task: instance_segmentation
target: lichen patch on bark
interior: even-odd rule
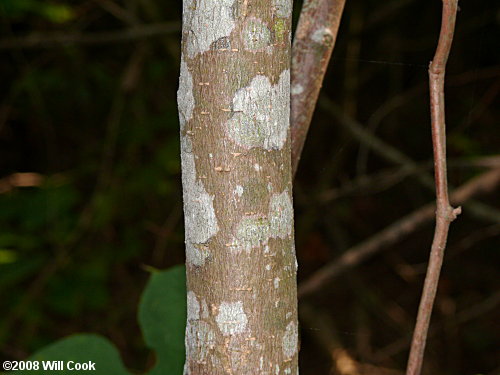
[[[234,192],[235,192],[235,194],[239,197],[241,197],[243,195],[244,189],[241,185],[237,185]]]
[[[293,95],[297,95],[301,94],[304,90],[303,86],[300,84],[294,84],[291,88],[291,94]]]
[[[333,42],[334,35],[331,29],[329,28],[320,28],[316,30],[315,30],[311,36],[311,39],[315,42],[319,44],[329,44]]]
[[[236,247],[238,251],[242,249],[249,251],[254,247],[258,247],[263,242],[269,240],[269,220],[265,217],[254,216],[252,217],[243,217],[239,223],[236,230],[236,237],[238,241]]]
[[[286,358],[291,358],[297,353],[298,349],[298,329],[296,324],[292,320],[287,326],[284,334],[282,338],[282,343],[283,353]]]
[[[197,178],[195,160],[192,150],[191,141],[185,136],[181,138],[181,156],[183,193],[185,224],[186,263],[201,267],[209,256],[209,251],[207,242],[217,233],[219,228],[213,205],[214,196],[207,193],[201,181]]]
[[[202,362],[206,360],[209,352],[213,349],[216,343],[215,337],[215,333],[211,327],[207,322],[201,320],[191,321],[188,320],[186,331],[186,336],[185,340],[186,344],[186,352],[187,358],[191,358],[198,362]],[[188,369],[185,369],[185,373],[189,374]]]
[[[281,280],[279,279],[281,278],[277,277],[273,280],[274,288],[277,289],[279,288],[279,284]]]
[[[203,299],[201,305],[202,310],[201,311],[201,316],[204,320],[205,319],[209,318],[209,313],[208,306],[205,299]]]
[[[198,300],[194,292],[190,291],[187,294],[187,319],[190,320],[198,320],[200,316],[200,305]]]
[[[271,237],[277,237],[284,238],[289,236],[293,228],[293,205],[289,193],[285,191],[280,194],[273,194],[271,198],[269,209],[269,216],[271,232]]]
[[[207,52],[210,48],[211,44],[225,37],[229,37],[235,26],[235,22],[233,18],[233,6],[234,0],[219,0],[215,1],[205,0],[188,0],[184,1],[183,18],[184,30],[187,30],[186,49],[189,58],[193,58],[199,53]],[[196,12],[191,11],[196,6]]]
[[[195,106],[195,101],[193,93],[193,81],[191,73],[190,73],[187,65],[183,58],[181,58],[180,73],[179,84],[179,88],[177,94],[177,98],[179,105],[179,116],[181,131],[183,131],[186,123],[191,120],[193,111]]]
[[[267,243],[270,238],[286,238],[292,234],[293,224],[293,205],[289,194],[286,190],[279,194],[273,194],[270,200],[268,212],[264,215],[258,215],[244,216],[239,222],[236,229],[236,241],[234,249],[238,251],[243,249],[248,252],[253,248]]]
[[[279,17],[285,18],[289,17],[292,10],[292,1],[290,0],[273,0],[272,3],[276,13]]]
[[[237,91],[233,99],[233,117],[229,119],[226,126],[228,134],[236,143],[248,149],[258,147],[268,150],[280,150],[284,145],[288,135],[290,110],[289,106],[281,104],[289,102],[290,88],[290,71],[286,69],[281,72],[278,83],[273,85],[267,76],[259,75],[255,76],[247,87],[242,88]]]
[[[248,319],[246,314],[243,309],[243,301],[238,301],[236,302],[223,302],[220,304],[218,313],[215,319],[220,330],[224,336],[239,334],[245,331],[247,325]]]
[[[187,320],[185,340],[186,346],[186,358],[192,358],[196,361],[202,362],[206,360],[209,352],[214,348],[216,342],[215,338],[215,334],[209,323],[200,319],[200,304],[197,297],[194,292],[189,291],[187,295]],[[184,371],[184,375],[190,374],[190,370],[187,361]]]
[[[262,50],[270,45],[271,39],[271,33],[267,25],[261,20],[257,18],[252,17],[247,20],[242,31],[242,37],[245,49],[251,51],[255,51]]]

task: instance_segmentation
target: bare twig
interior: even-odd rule
[[[180,22],[167,22],[162,23],[143,25],[116,31],[103,32],[75,33],[56,34],[34,33],[27,36],[15,37],[11,37],[0,40],[0,50],[24,49],[29,48],[47,48],[70,44],[95,45],[117,43],[127,42],[180,32]]]
[[[366,144],[381,157],[391,162],[402,166],[409,171],[416,171],[415,176],[422,185],[430,189],[434,189],[433,177],[423,169],[419,169],[417,163],[408,156],[395,147],[391,145],[375,135],[367,129],[355,119],[346,114],[339,106],[323,95],[318,102],[319,106],[326,110],[336,118],[342,126],[361,142]],[[480,202],[471,200],[466,203],[467,211],[476,217],[484,220],[496,222],[500,221],[500,213],[494,208],[487,206]]]
[[[425,223],[431,220],[434,216],[435,208],[435,204],[428,204],[409,214],[367,240],[349,249],[338,259],[322,267],[306,280],[299,285],[298,294],[300,299],[318,290],[329,281],[346,270],[360,263],[372,255],[390,245],[395,243],[414,231]],[[454,191],[451,195],[451,201],[455,204],[462,204],[470,198],[481,193],[493,191],[500,183],[500,167],[484,173],[472,179]]]
[[[294,39],[292,50],[291,79],[292,84],[291,99],[291,127],[292,149],[292,169],[295,174],[306,137],[326,70],[334,47],[344,5],[346,0],[305,0],[301,12]]]
[[[419,375],[421,371],[429,325],[438,284],[450,224],[461,211],[461,207],[453,209],[449,202],[447,180],[446,148],[445,111],[444,89],[445,69],[453,38],[458,0],[443,0],[442,21],[438,46],[433,60],[430,65],[429,71],[432,135],[434,153],[436,198],[436,224],[429,262],[410,351],[406,373],[408,375]]]
[[[484,300],[474,304],[467,308],[457,313],[452,319],[452,323],[457,325],[467,323],[467,322],[478,318],[497,308],[500,303],[500,292],[496,292],[496,293]],[[373,361],[382,362],[388,358],[396,356],[409,347],[410,343],[410,337],[404,337],[400,338],[396,341],[381,349],[373,355]],[[433,337],[442,332],[444,322],[440,322],[439,326],[434,326],[431,328],[428,336]]]
[[[369,175],[362,175],[341,185],[341,186],[325,190],[318,195],[319,203],[327,203],[345,196],[375,194],[388,189],[399,183],[408,177],[416,173],[421,173],[433,167],[432,161],[417,164],[419,165],[412,170],[405,166],[398,168],[391,168]],[[462,158],[448,159],[448,167],[461,168],[475,168],[479,167],[492,169],[500,167],[500,155],[492,155],[490,156],[471,158]]]

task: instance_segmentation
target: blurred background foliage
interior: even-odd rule
[[[141,338],[136,317],[139,297],[147,280],[150,267],[161,269],[183,262],[183,233],[177,109],[175,99],[179,61],[181,2],[152,0],[0,0],[0,359],[22,359],[53,340],[79,331],[102,333],[116,344],[130,369],[149,369],[154,361]],[[432,160],[427,92],[427,66],[434,52],[440,21],[440,1],[390,0],[348,1],[322,95],[340,105],[343,112],[415,161],[422,169],[431,172]],[[297,247],[301,281],[320,266],[415,209],[433,200],[433,191],[420,184],[414,172],[407,173],[359,141],[326,106],[317,109],[297,177],[295,194]],[[500,204],[497,193],[480,197],[491,213],[483,217],[466,212],[452,225],[448,254],[438,296],[427,357],[429,374],[499,374],[498,274]],[[358,361],[403,370],[434,227],[430,223],[335,281],[308,301],[331,325],[329,334]],[[499,161],[485,157],[498,154],[500,69],[498,49],[500,13],[497,1],[462,1],[448,72],[447,109],[449,134],[450,182],[459,186]],[[327,352],[318,357],[317,327],[302,321],[302,374],[339,373]],[[300,3],[296,2],[294,15],[297,20]]]

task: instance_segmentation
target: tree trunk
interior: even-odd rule
[[[291,0],[185,0],[183,7],[183,32],[180,83],[178,98],[181,127],[182,176],[185,222],[188,307],[185,374],[232,374],[237,375],[254,374],[298,374],[298,338],[296,276],[297,269],[294,246],[290,136],[289,122],[290,108],[290,54]]]

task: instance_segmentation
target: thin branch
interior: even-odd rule
[[[484,300],[474,304],[467,308],[459,312],[453,317],[447,319],[451,319],[451,323],[457,325],[467,323],[467,322],[478,318],[488,313],[493,310],[497,309],[497,306],[500,305],[500,292],[496,292],[496,293]],[[383,362],[388,358],[396,356],[409,347],[410,343],[410,337],[402,337],[378,351],[373,356],[373,360],[377,362]],[[433,337],[442,332],[443,326],[445,322],[442,320],[438,326],[433,326],[430,330],[428,337]]]
[[[338,259],[325,265],[300,284],[298,290],[298,294],[299,298],[303,298],[317,291],[328,282],[348,269],[357,265],[369,257],[395,243],[413,232],[434,217],[435,209],[435,204],[427,204],[399,220],[373,236],[367,240],[349,249]],[[472,179],[454,191],[451,195],[451,201],[455,204],[462,204],[472,197],[479,194],[493,191],[500,183],[500,167],[486,172]]]
[[[292,52],[291,77],[291,127],[292,149],[292,169],[294,175],[296,171],[304,144],[320,90],[336,40],[338,30],[344,6],[346,0],[305,0],[303,4],[293,43]]]
[[[381,157],[391,162],[402,166],[409,171],[416,171],[415,176],[422,185],[430,189],[434,189],[433,177],[424,170],[419,169],[417,163],[398,149],[375,135],[367,129],[355,119],[346,114],[338,105],[323,95],[318,102],[320,107],[326,110],[337,119],[342,126],[361,142],[367,145]],[[469,212],[478,218],[489,221],[496,222],[500,221],[500,213],[494,208],[487,206],[480,202],[471,200],[466,203],[467,212]]]
[[[371,175],[362,175],[352,180],[350,180],[338,187],[325,190],[317,196],[320,203],[328,203],[332,201],[346,196],[375,194],[388,189],[399,183],[408,177],[414,174],[423,172],[433,167],[432,161],[418,163],[418,166],[412,170],[407,167],[392,168],[380,171]],[[491,169],[500,167],[500,155],[492,155],[490,156],[471,158],[464,158],[448,159],[448,167],[461,168],[475,168],[479,167]]]
[[[443,0],[442,21],[438,45],[434,58],[430,65],[429,71],[432,135],[434,154],[436,194],[436,224],[429,262],[410,351],[406,373],[408,375],[419,375],[421,371],[430,321],[444,255],[450,223],[460,214],[461,208],[452,208],[449,202],[447,180],[446,146],[445,111],[444,86],[445,69],[453,39],[458,2],[458,0]]]
[[[35,48],[48,48],[71,44],[92,45],[97,45],[127,42],[180,32],[180,22],[166,22],[139,26],[116,31],[102,32],[76,33],[67,33],[63,34],[59,33],[50,34],[42,33],[35,33],[25,36],[20,36],[5,38],[0,41],[0,50],[5,50]]]

